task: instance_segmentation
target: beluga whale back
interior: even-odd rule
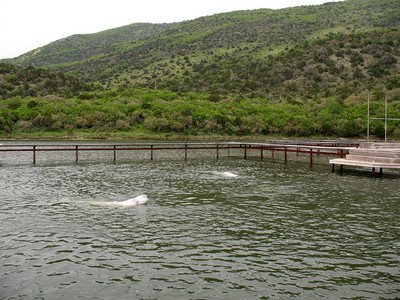
[[[224,171],[226,172],[212,172],[216,175],[228,178],[234,178],[238,177],[238,175],[230,172]]]
[[[76,203],[84,204],[93,206],[108,207],[130,207],[138,205],[145,204],[149,200],[147,196],[148,195],[143,194],[134,198],[123,201],[117,202],[119,201],[76,201]],[[67,200],[60,201],[63,202],[73,202],[67,199]]]
[[[140,195],[134,198],[119,202],[114,201],[110,203],[117,206],[133,206],[137,205],[144,204],[148,201],[148,197],[145,195]]]

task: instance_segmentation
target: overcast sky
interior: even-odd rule
[[[340,0],[198,0],[194,1],[186,0],[48,0],[0,0],[1,15],[0,20],[0,58],[8,58],[15,57],[61,38],[80,33],[93,33],[138,22],[163,23],[179,22],[213,14],[232,11],[263,8],[278,9],[292,6],[309,5],[316,5]]]

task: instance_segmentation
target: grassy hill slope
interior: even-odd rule
[[[35,68],[31,66],[24,68],[9,64],[0,63],[0,99],[8,99],[18,97],[41,97],[49,95],[65,97],[71,97],[79,95],[81,93],[102,89],[97,85],[86,83],[78,78],[60,73],[51,72],[40,68]]]
[[[134,24],[91,35],[79,35],[60,40],[7,62],[29,67],[0,64],[0,136],[64,135],[107,136],[232,135],[325,136],[360,137],[366,133],[367,95],[371,98],[371,114],[380,117],[384,116],[383,98],[388,95],[388,115],[392,118],[400,118],[400,10],[398,1],[347,0],[343,2],[278,10],[265,10],[241,11],[211,16],[174,24]],[[382,120],[371,121],[371,134],[379,138],[385,134]],[[399,120],[388,123],[388,132],[391,137],[400,138]],[[100,83],[107,89],[102,89],[94,83]],[[43,66],[38,69],[29,65]]]
[[[121,43],[140,42],[153,38],[162,31],[173,25],[169,24],[137,23],[112,29],[93,34],[79,34],[75,35],[55,41],[45,46],[36,49],[12,59],[2,60],[5,62],[23,66],[48,67],[52,65],[66,63],[81,61],[119,51]]]
[[[134,24],[90,35],[78,35],[60,40],[8,61],[21,66],[33,65],[67,73],[77,76],[87,81],[96,81],[110,87],[122,85],[129,86],[155,86],[166,80],[194,80],[192,74],[194,65],[206,60],[208,64],[216,63],[221,72],[230,72],[231,62],[224,65],[218,63],[226,57],[232,61],[267,60],[269,56],[304,43],[328,37],[337,34],[355,33],[399,27],[400,21],[400,3],[396,0],[348,0],[343,2],[328,3],[318,6],[306,6],[276,10],[262,9],[227,13],[204,17],[189,21],[170,24]],[[199,88],[208,90],[208,81]]]

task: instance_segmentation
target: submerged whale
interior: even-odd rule
[[[149,201],[147,195],[142,194],[134,198],[119,202],[115,201],[77,201],[77,203],[85,204],[93,206],[112,207],[129,207],[144,204]]]
[[[140,195],[134,198],[119,202],[113,201],[114,202],[109,202],[110,204],[120,206],[136,206],[134,205],[144,204],[148,201],[148,197],[145,195]]]
[[[109,207],[129,207],[144,204],[149,200],[147,196],[147,195],[142,194],[134,198],[123,201],[118,202],[116,201],[73,201],[70,199],[66,198],[57,203],[71,203],[73,202],[81,204],[94,206]]]
[[[216,175],[218,175],[229,178],[233,178],[238,177],[238,175],[230,172],[215,172]]]
[[[222,172],[222,175],[226,177],[238,177],[238,175],[230,172]]]

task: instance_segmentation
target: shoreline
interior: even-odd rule
[[[358,140],[367,141],[366,136],[358,137],[322,136],[324,135],[305,136],[264,135],[259,134],[251,135],[230,135],[206,134],[183,134],[163,133],[137,132],[133,131],[129,132],[124,131],[104,132],[88,132],[84,130],[77,130],[69,134],[65,131],[58,132],[46,131],[41,131],[6,133],[4,132],[0,133],[0,141],[30,141],[51,141],[60,140],[69,141],[92,140],[103,141],[122,140],[128,141],[131,140],[150,140],[169,141],[173,140],[182,141],[205,141],[220,141],[225,140],[229,141],[252,140],[289,140],[287,141],[296,140],[347,140],[351,141]],[[384,141],[384,138],[371,137],[369,141]],[[393,139],[393,138],[387,141],[399,141],[399,139]]]
[[[158,140],[162,141],[163,140],[363,140],[366,138],[351,138],[329,137],[320,136],[308,137],[296,137],[274,136],[215,136],[211,135],[193,136],[150,136],[152,135],[144,136],[87,136],[83,135],[63,136],[55,136],[16,136],[0,137],[0,141],[5,141],[34,140],[41,141],[64,140],[68,141],[91,140]],[[380,139],[372,139],[375,140],[382,140]]]

